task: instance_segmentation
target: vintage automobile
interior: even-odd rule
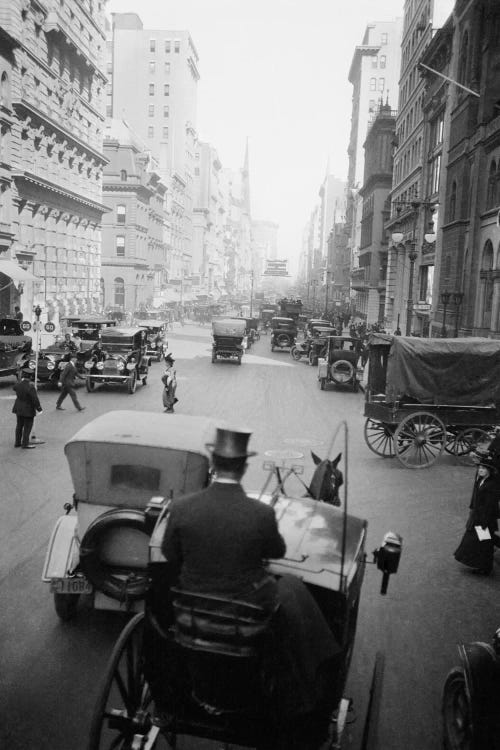
[[[166,328],[165,322],[160,319],[149,318],[144,320],[139,319],[134,323],[146,331],[146,354],[160,362],[168,349],[168,342],[165,338]]]
[[[270,325],[272,318],[276,316],[279,311],[278,305],[274,304],[267,303],[263,303],[260,307],[259,313],[260,327],[261,330],[266,336],[269,328],[270,330]]]
[[[0,320],[0,377],[15,375],[17,378],[25,365],[29,360],[32,343],[31,337],[25,336],[18,320],[9,318],[4,318]]]
[[[305,337],[313,335],[313,330],[315,327],[330,328],[334,328],[333,324],[329,321],[321,318],[309,318],[306,323],[304,327],[304,335]]]
[[[250,349],[253,343],[261,337],[258,330],[258,318],[244,318],[246,325],[245,332],[247,339],[247,348]]]
[[[212,333],[213,337],[212,352],[212,364],[220,359],[234,361],[241,366],[241,361],[247,345],[246,328],[246,320],[242,318],[221,318],[212,321]]]
[[[90,316],[70,319],[66,320],[70,332],[73,336],[77,335],[81,340],[81,352],[89,350],[96,342],[100,340],[102,330],[111,327],[116,327],[117,320],[98,316]]]
[[[309,348],[308,356],[310,365],[315,367],[318,363],[320,358],[325,356],[329,336],[337,333],[336,329],[329,323],[325,324],[315,324],[309,327],[309,332],[306,336],[305,341]]]
[[[325,706],[310,716],[293,712],[285,716],[277,707],[279,694],[275,655],[277,647],[274,617],[259,607],[241,601],[183,591],[173,586],[169,565],[160,548],[168,521],[170,503],[163,486],[146,508],[142,537],[151,532],[149,547],[148,588],[144,610],[128,622],[117,641],[96,696],[95,708],[90,727],[88,750],[111,748],[176,748],[179,736],[183,747],[195,747],[194,738],[204,738],[227,748],[240,746],[262,750],[346,748],[349,700],[343,697],[353,649],[366,560],[367,521],[347,513],[347,493],[342,509],[312,499],[284,493],[283,479],[289,469],[283,461],[266,467],[279,478],[275,491],[251,493],[254,498],[274,508],[287,551],[283,559],[269,561],[268,571],[279,579],[285,576],[300,578],[316,602],[341,648],[324,682]],[[376,655],[365,723],[363,748],[375,748],[377,709],[381,700],[384,658],[381,652]],[[401,537],[389,532],[374,554],[377,567],[383,574],[381,593],[386,594],[389,576],[397,572],[402,548]],[[162,698],[168,702],[160,721],[155,703],[158,688],[163,681]],[[147,655],[155,654],[156,682],[150,681]],[[198,482],[207,481],[207,465],[199,464]],[[141,537],[141,576],[147,576]],[[207,460],[204,452],[193,453],[192,460]],[[176,495],[176,468],[170,495]],[[82,472],[83,461],[75,462],[75,470]],[[184,465],[178,461],[167,469]],[[116,543],[113,548],[115,556],[120,549]],[[81,492],[88,487],[81,479]],[[108,556],[101,554],[106,566]]]
[[[23,373],[31,375],[33,378],[36,372],[37,385],[42,384],[57,388],[59,383],[60,375],[66,364],[65,355],[71,350],[58,344],[54,344],[38,352],[38,361],[37,361],[35,352],[31,352],[30,358],[24,364],[22,369]]]
[[[358,392],[363,375],[363,368],[358,366],[360,362],[359,339],[346,336],[328,336],[327,341],[325,355],[318,360],[318,379],[321,390],[325,390],[328,384],[332,384],[337,387],[350,388],[353,392]]]
[[[295,342],[297,334],[297,327],[296,322],[293,318],[285,317],[273,317],[270,322],[271,334],[271,349],[272,353],[276,349],[283,350],[286,348],[291,349]]]
[[[101,339],[102,351],[98,354],[94,354],[85,364],[87,374],[86,387],[88,392],[93,392],[97,385],[125,385],[129,394],[134,394],[139,381],[146,386],[150,362],[146,352],[146,333],[143,328],[135,327],[123,328],[111,327],[101,331]]]
[[[495,633],[491,643],[481,642],[460,643],[458,649],[461,664],[450,671],[444,684],[442,700],[443,736],[443,750],[500,750],[500,628]]]
[[[98,417],[77,432],[66,444],[65,449],[74,488],[73,502],[64,506],[66,513],[57,520],[50,539],[41,579],[49,584],[58,616],[65,621],[75,616],[80,597],[84,595],[95,608],[125,611],[141,611],[147,587],[149,534],[146,527],[145,509],[152,497],[168,498],[200,489],[208,483],[209,458],[205,444],[215,435],[215,427],[209,418],[178,415],[174,422],[166,423],[163,414],[132,411],[111,411]]]

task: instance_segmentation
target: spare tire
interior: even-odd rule
[[[291,346],[292,344],[292,338],[290,334],[281,332],[283,333],[276,334],[276,342],[278,346]]]
[[[105,512],[91,523],[84,535],[80,547],[80,566],[82,571],[97,590],[118,601],[136,600],[144,598],[148,587],[147,559],[150,536],[146,529],[145,512],[132,509],[117,509]],[[115,563],[105,560],[106,542],[112,548],[110,543],[121,531],[127,530],[144,535],[145,558],[139,566],[133,558],[133,552],[143,553],[142,540],[131,552],[130,561],[124,560]]]
[[[330,370],[331,376],[333,381],[338,384],[341,385],[349,383],[353,379],[354,373],[354,365],[347,360],[340,359],[332,363]]]

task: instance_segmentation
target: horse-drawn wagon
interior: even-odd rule
[[[376,333],[369,336],[369,371],[366,391],[364,436],[369,448],[382,457],[397,457],[404,466],[415,469],[429,467],[445,451],[456,456],[468,455],[478,443],[489,442],[494,427],[500,423],[500,341],[483,338],[429,339],[394,336]]]
[[[179,494],[179,485],[165,494],[164,481],[144,511],[144,529],[150,536],[145,609],[130,620],[116,643],[98,694],[90,731],[89,750],[156,748],[176,748],[179,737],[183,747],[196,747],[197,738],[215,741],[227,748],[241,746],[263,750],[312,750],[340,748],[346,726],[350,701],[342,697],[353,650],[359,602],[366,563],[367,521],[347,513],[347,475],[342,509],[314,498],[285,495],[284,480],[298,468],[269,460],[263,465],[278,479],[275,489],[251,494],[261,502],[273,506],[287,549],[284,559],[269,561],[269,571],[278,578],[288,575],[301,579],[321,610],[340,648],[325,685],[328,695],[322,708],[312,714],[285,715],[276,710],[276,692],[279,686],[272,659],[277,639],[267,612],[255,605],[214,596],[194,595],[172,586],[168,562],[162,553],[162,542],[169,519],[169,500]],[[383,594],[390,574],[397,571],[402,541],[395,535],[387,535],[376,556],[377,566],[383,573]],[[196,472],[183,472],[202,486],[209,482],[209,457],[200,440],[182,446],[190,451],[191,466],[196,465]],[[161,702],[168,696],[168,709],[158,718],[155,706],[155,688],[147,670],[153,642],[156,674],[165,684]],[[369,706],[377,707],[383,672],[383,655],[376,655]],[[188,433],[190,418],[186,416],[169,439],[174,443]],[[375,716],[369,709],[364,737],[369,737]],[[169,462],[170,470],[177,474],[184,461]],[[111,553],[118,544],[116,534],[109,540]],[[338,457],[333,470],[339,484]],[[109,552],[101,550],[108,565]],[[136,437],[142,449],[147,442]],[[167,447],[164,439],[158,454]],[[164,475],[168,485],[169,470]]]

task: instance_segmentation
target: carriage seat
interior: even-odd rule
[[[185,653],[191,687],[191,695],[195,702],[211,715],[254,712],[262,700],[264,683],[263,676],[263,666],[270,651],[273,619],[276,611],[269,612],[259,606],[238,600],[233,600],[217,596],[199,594],[172,588],[174,617],[174,639]]]

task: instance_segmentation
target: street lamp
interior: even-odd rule
[[[447,291],[441,292],[441,301],[443,305],[443,319],[441,331],[441,337],[445,338],[447,337],[446,322],[446,314],[448,305],[451,297],[451,293]]]
[[[458,338],[458,330],[459,324],[460,310],[463,300],[464,296],[464,292],[453,292],[453,301],[455,305],[455,338]]]
[[[332,271],[326,270],[326,278],[325,297],[324,319],[327,320],[328,310],[328,299],[329,283],[329,279]]]

